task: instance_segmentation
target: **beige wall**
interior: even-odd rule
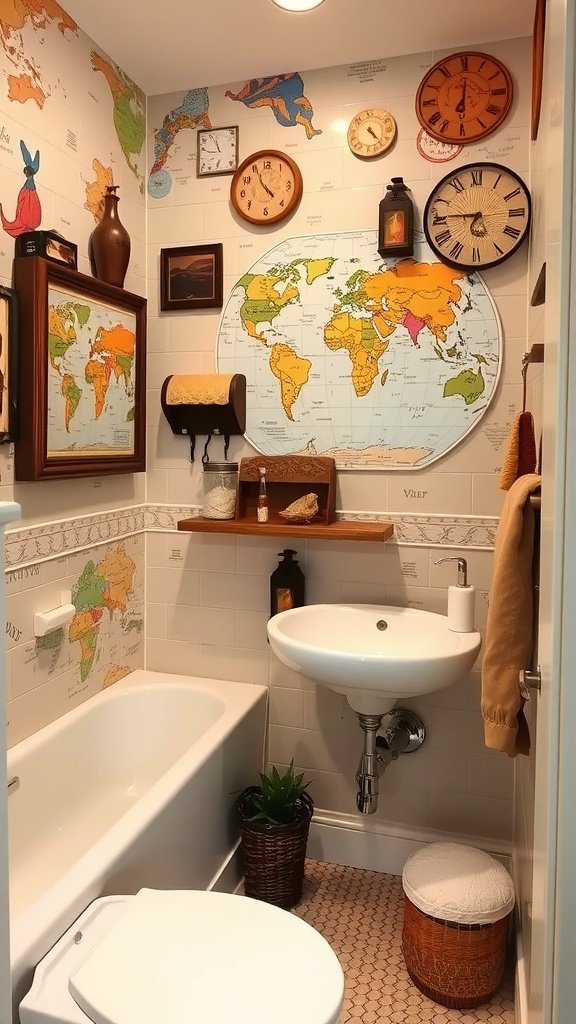
[[[514,40],[489,46],[512,70],[516,97],[507,123],[483,144],[468,147],[453,163],[430,164],[417,153],[414,95],[424,69],[441,55],[429,53],[387,61],[384,75],[349,76],[345,67],[304,73],[305,91],[314,108],[314,125],[323,127],[323,136],[308,142],[302,130],[279,128],[268,109],[249,110],[224,98],[227,85],[209,90],[212,124],[239,124],[241,158],[266,146],[284,149],[297,159],[303,171],[306,193],[292,220],[268,231],[251,228],[230,214],[228,178],[194,179],[191,133],[176,145],[168,163],[174,182],[169,196],[148,200],[148,257],[150,332],[148,431],[149,441],[148,502],[184,505],[200,503],[200,463],[189,464],[187,442],[173,437],[160,411],[159,390],[168,373],[213,372],[219,313],[164,314],[159,311],[159,250],[164,246],[220,241],[224,244],[225,295],[260,255],[290,235],[374,228],[379,199],[391,174],[403,173],[420,213],[434,182],[460,163],[480,159],[505,163],[527,178],[529,157],[530,41]],[[319,808],[355,814],[354,775],[360,748],[360,730],[344,699],[286,671],[269,652],[265,629],[268,612],[268,581],[282,540],[191,537],[171,533],[147,537],[147,666],[153,668],[265,683],[271,686],[270,760],[286,765],[291,758],[313,778],[313,794]],[[474,527],[489,524],[491,539],[503,496],[496,486],[509,424],[521,400],[521,359],[526,343],[526,251],[483,275],[503,321],[504,365],[496,399],[478,429],[450,454],[428,469],[413,473],[339,473],[338,506],[342,510],[395,515],[401,539],[385,546],[307,541],[296,546],[307,577],[307,601],[388,601],[444,611],[450,572],[431,563],[443,553],[468,550],[472,582],[477,585],[477,623],[484,625],[491,568],[490,540],[474,551]],[[477,670],[456,687],[411,703],[421,712],[429,731],[425,749],[391,767],[382,783],[378,817],[408,825],[507,839],[512,837],[512,764],[484,747],[479,706],[479,676]],[[362,163],[350,155],[343,137],[330,127],[368,105],[385,106],[398,118],[399,137],[392,154],[380,160]],[[152,155],[152,132],[183,98],[183,93],[149,99],[149,159]],[[231,456],[254,454],[248,443],[232,440]],[[399,528],[417,515],[419,528],[411,536]]]
[[[104,58],[112,73],[124,76],[106,56],[54,3],[42,24],[34,24],[33,15],[6,12],[0,55],[0,201],[7,219],[13,218],[18,194],[23,182],[20,140],[24,141],[31,153],[40,152],[40,167],[35,179],[42,210],[41,229],[54,229],[78,245],[78,270],[89,275],[88,239],[97,222],[87,205],[87,185],[96,181],[93,160],[111,169],[115,183],[119,185],[121,219],[131,235],[132,253],[125,288],[145,295],[145,249],[144,154],[128,154],[140,177],[130,169],[114,127],[113,77],[109,86],[104,73],[93,69],[92,53]],[[22,505],[22,524],[43,522],[138,503],[144,499],[144,474],[34,483],[15,483],[12,445],[0,447],[0,500],[15,500]],[[14,239],[0,227],[0,285],[11,285]],[[145,98],[128,78],[123,83],[138,97],[144,110]],[[16,83],[30,81],[29,89]],[[20,415],[26,417],[27,409],[20,409]]]
[[[269,575],[277,562],[278,541],[183,536],[172,529],[179,513],[169,506],[194,506],[200,499],[199,461],[190,468],[186,441],[172,436],[160,412],[159,388],[169,372],[213,371],[219,313],[161,314],[158,307],[159,249],[163,246],[209,241],[224,241],[225,294],[261,253],[289,235],[373,227],[384,184],[394,172],[404,174],[420,212],[434,181],[464,161],[492,159],[508,164],[527,178],[530,47],[525,39],[489,45],[513,72],[517,96],[505,126],[482,145],[471,147],[451,164],[430,164],[417,154],[413,96],[424,69],[441,54],[423,54],[386,61],[385,80],[334,69],[305,74],[306,93],[314,98],[314,121],[324,129],[315,147],[302,132],[279,128],[268,110],[252,111],[224,98],[225,87],[209,90],[213,124],[240,124],[241,156],[267,145],[285,149],[297,158],[305,178],[305,198],[292,220],[270,233],[242,225],[229,213],[229,178],[197,180],[190,163],[175,169],[173,191],[162,200],[148,199],[149,360],[147,509],[134,509],[134,520],[120,527],[110,508],[137,505],[144,498],[142,476],[12,485],[10,452],[0,453],[0,498],[22,501],[27,530],[15,534],[9,576],[10,742],[17,740],[87,697],[104,682],[109,670],[143,664],[142,637],[127,625],[138,613],[144,545],[147,552],[147,667],[267,683],[271,686],[270,758],[278,763],[294,760],[313,777],[316,804],[328,810],[355,812],[353,777],[361,738],[354,718],[342,699],[286,672],[270,654],[265,635]],[[317,542],[298,545],[311,601],[365,600],[404,603],[443,611],[450,573],[431,564],[443,553],[467,550],[477,597],[478,624],[484,624],[494,528],[503,497],[496,487],[508,426],[520,399],[520,363],[526,336],[526,255],[522,253],[484,275],[502,320],[505,343],[503,369],[496,399],[478,430],[433,468],[415,473],[341,473],[337,504],[342,510],[394,515],[398,525],[397,539],[385,547]],[[383,785],[378,817],[408,825],[507,839],[512,829],[512,773],[509,761],[484,749],[479,711],[479,676],[477,670],[456,687],[414,703],[428,725],[428,744],[417,756],[392,766]],[[115,551],[120,541],[136,565],[126,614],[105,610],[96,639],[97,652],[86,681],[81,679],[81,642],[66,636],[61,651],[41,649],[30,637],[32,613],[54,603],[64,580],[75,590],[88,562],[100,565],[103,550]],[[84,208],[84,179],[93,177],[90,159],[67,152],[24,104],[12,132],[40,150],[47,177],[37,176],[53,225],[79,242],[83,271],[93,218]],[[143,292],[144,204],[134,175],[125,166],[113,131],[107,86],[84,71],[73,98],[78,128],[105,152],[115,148],[114,170],[122,191],[122,216],[136,244],[126,287]],[[398,121],[399,137],[392,156],[369,163],[356,161],[331,125],[376,102],[391,109]],[[149,100],[149,167],[153,130],[180,95]],[[19,184],[14,155],[0,150],[0,164],[13,175],[7,201],[14,201]],[[80,32],[77,44],[86,64],[92,44]],[[252,454],[249,444],[232,440],[231,455]],[[9,282],[11,249],[5,245],[2,282]]]

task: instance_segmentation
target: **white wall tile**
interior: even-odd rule
[[[166,636],[168,640],[182,640],[190,643],[219,645],[234,637],[234,611],[227,609],[218,609],[178,605],[167,605]]]
[[[147,644],[147,658],[146,667],[154,671],[187,675],[200,675],[200,645],[193,642],[155,639],[152,643]]]
[[[234,608],[241,607],[248,610],[265,611],[269,609],[269,580],[260,576],[236,573],[224,573],[202,572],[200,576],[200,597],[202,605],[212,608]]]
[[[513,761],[504,754],[493,751],[488,751],[484,754],[470,755],[470,792],[483,797],[512,800],[514,784],[514,768]]]
[[[269,655],[265,652],[245,650],[233,647],[219,646],[210,647],[203,644],[200,650],[200,668],[201,674],[211,678],[227,679],[240,682],[252,683],[260,685],[267,685],[269,677]],[[223,633],[225,640],[227,634]]]
[[[269,719],[271,725],[276,725],[292,727],[302,727],[304,723],[304,692],[300,690],[293,690],[286,688],[280,687],[270,690]]]
[[[148,599],[152,601],[161,601],[170,605],[200,605],[200,574],[195,571],[181,571],[170,569],[155,568],[151,567],[147,570],[146,577]]]

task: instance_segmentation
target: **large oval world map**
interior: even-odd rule
[[[247,381],[247,439],[264,455],[296,454],[331,455],[339,468],[408,470],[424,468],[447,453],[475,428],[494,396],[501,366],[501,331],[498,316],[488,290],[477,274],[451,268],[437,261],[424,240],[417,242],[414,258],[383,261],[377,253],[375,231],[354,231],[287,238],[264,255],[235,283],[222,313],[217,350],[219,372],[245,374]]]

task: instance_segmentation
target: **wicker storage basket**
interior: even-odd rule
[[[402,949],[408,972],[413,982],[426,996],[447,1007],[461,1009],[474,1007],[488,1000],[500,987],[505,969],[509,916],[489,925],[471,925],[455,924],[429,917],[413,906],[405,895]]]
[[[293,907],[298,901],[302,893],[305,859],[310,823],[314,808],[313,801],[307,793],[302,793],[299,799],[301,813],[295,822],[284,825],[273,825],[246,820],[249,812],[251,794],[260,790],[258,786],[247,788],[241,795],[237,805],[241,820],[241,853],[245,877],[244,890],[246,896],[261,900],[286,909]]]
[[[506,964],[508,934],[514,899],[513,883],[506,869],[487,853],[465,845],[436,843],[423,848],[407,860],[403,874],[403,886],[405,895],[402,949],[408,973],[415,984],[423,993],[442,1005],[456,1009],[470,1008],[488,1000],[501,985]]]

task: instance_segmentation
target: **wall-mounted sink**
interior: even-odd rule
[[[357,604],[317,604],[294,609],[275,615],[268,623],[268,635],[273,652],[289,668],[345,695],[353,709],[362,714],[385,714],[398,699],[419,695],[450,686],[465,674],[473,665],[481,646],[481,638],[479,632],[459,633],[449,630],[446,616],[416,609],[383,605]]]

